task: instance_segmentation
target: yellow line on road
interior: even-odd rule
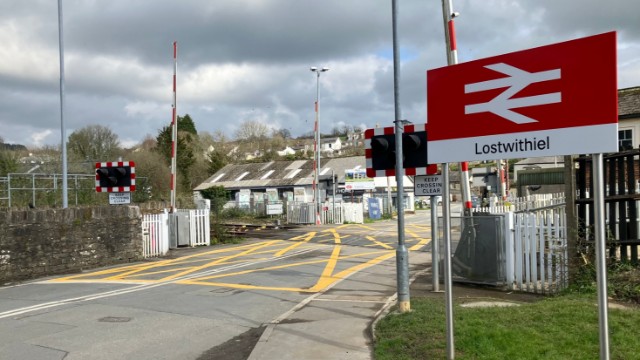
[[[385,253],[383,255],[351,268],[344,270],[335,276],[322,278],[311,288],[299,288],[273,287],[257,285],[228,283],[214,282],[206,281],[212,279],[218,279],[227,277],[236,276],[265,271],[270,271],[306,265],[316,264],[331,261],[326,259],[311,260],[297,263],[278,265],[265,268],[246,270],[231,273],[219,274],[194,279],[180,280],[175,283],[183,284],[217,286],[230,288],[281,291],[308,292],[314,292],[322,290],[337,280],[346,276],[352,272],[359,270],[369,265],[372,265],[394,256],[395,253],[387,250],[381,250],[339,257],[335,248],[331,256],[337,256],[334,260],[344,260],[352,258],[357,258],[374,254]],[[329,270],[325,267],[324,273],[333,272],[334,266]],[[328,263],[327,268],[332,264]]]
[[[289,251],[290,251],[302,245],[303,244],[308,242],[315,237],[316,233],[317,232],[309,232],[305,238],[302,238],[302,242],[299,242],[287,247],[280,251],[274,254],[274,257],[278,257],[283,255]],[[301,236],[293,238],[290,240],[297,240],[301,238]]]
[[[335,244],[341,244],[341,238],[340,234],[335,230],[337,229],[328,229],[330,230],[325,230],[325,232],[329,232],[332,233],[334,240]]]
[[[393,249],[393,247],[379,241],[378,241],[374,238],[370,236],[366,236],[366,239],[371,241],[376,244],[384,248],[389,249]]]
[[[132,266],[128,266],[124,268],[120,268],[110,269],[103,271],[68,277],[67,278],[55,279],[62,281],[69,279],[75,279],[75,278],[117,273],[127,269],[132,269],[121,274],[106,278],[106,280],[119,280],[132,274],[138,273],[150,269],[170,265],[179,265],[185,262],[185,260],[191,259],[207,255],[231,252],[250,247],[254,247],[264,243],[263,241],[262,243],[242,245],[242,246],[219,249],[206,252],[193,254],[174,259],[170,259],[166,260],[149,263],[145,263]]]
[[[345,224],[334,228],[337,229],[341,229],[347,227],[353,228],[354,227],[360,227],[370,231],[373,231],[377,229],[364,225],[360,224]]]
[[[247,255],[265,247],[270,246],[281,241],[282,240],[275,240],[262,243],[261,244],[249,249],[242,252],[218,259],[203,265],[191,268],[187,270],[180,272],[168,277],[161,279],[161,281],[166,281],[174,279],[194,272],[205,268],[224,263],[229,260],[239,257]]]
[[[334,275],[334,279],[341,279],[346,277],[352,273],[356,272],[367,267],[371,266],[395,256],[395,252],[391,252],[386,254],[385,254],[361,264],[355,266],[344,270]]]
[[[410,226],[419,229],[417,230],[422,230],[429,231],[431,228],[431,226],[423,225],[412,224],[408,226]]]
[[[341,250],[342,245],[335,245],[335,246],[325,268],[322,273],[318,282],[309,290],[314,291],[318,291],[318,288],[322,289],[332,283],[335,279],[331,276],[334,270],[338,260]]]
[[[417,250],[429,243],[431,239],[425,238],[420,237],[419,235],[409,230],[406,230],[406,232],[414,237],[414,238],[419,239],[419,242],[408,249],[411,251]]]

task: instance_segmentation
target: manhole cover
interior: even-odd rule
[[[133,319],[129,317],[121,317],[107,316],[109,317],[105,317],[98,319],[99,322],[118,323],[130,322],[129,321]]]

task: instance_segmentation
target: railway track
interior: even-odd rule
[[[231,235],[243,237],[246,236],[256,236],[265,235],[268,233],[272,233],[282,231],[299,227],[299,225],[289,225],[261,224],[249,224],[227,223],[219,224],[224,227],[226,233]]]

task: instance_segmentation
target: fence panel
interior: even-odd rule
[[[638,184],[640,148],[604,155],[605,205],[605,221],[607,229],[607,245],[609,252],[609,258],[621,261],[628,261],[635,264],[640,262],[639,247],[640,220],[638,216],[640,203],[640,190]],[[593,247],[593,233],[592,229],[594,222],[593,200],[590,196],[593,192],[593,182],[591,178],[592,160],[591,156],[581,156],[576,159],[578,166],[576,174],[578,193],[576,201],[578,211],[579,235],[588,245]]]
[[[325,203],[324,207],[328,210],[323,210],[322,215],[322,224],[344,224],[344,214],[343,203]]]
[[[305,203],[291,204],[291,203],[287,205],[287,222],[293,224],[315,224],[315,203]]]

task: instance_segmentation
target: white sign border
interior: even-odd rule
[[[455,162],[521,158],[613,152],[618,151],[618,122],[598,125],[565,128],[475,137],[428,141],[428,163],[451,163]],[[492,152],[492,149],[504,148],[501,144],[512,145],[517,142],[516,147],[520,147],[523,151]],[[536,148],[539,144],[543,148]],[[483,151],[489,149],[488,153]]]

